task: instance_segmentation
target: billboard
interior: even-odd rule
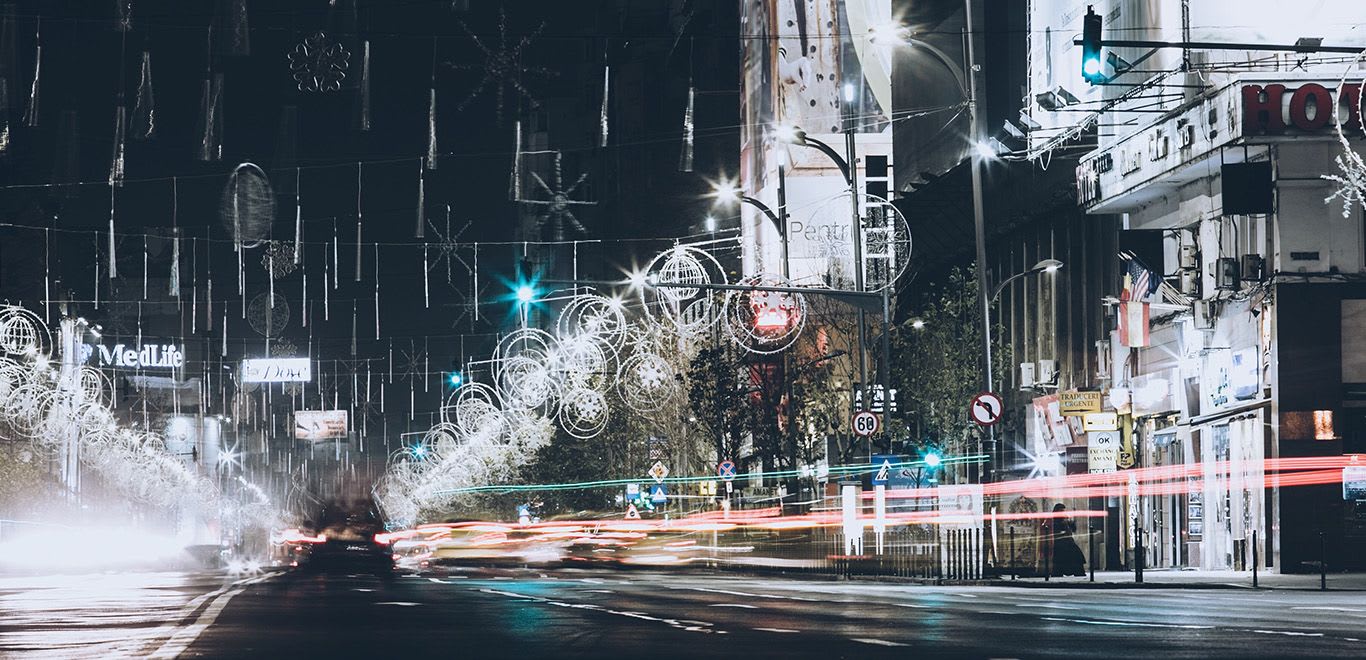
[[[773,128],[779,125],[800,127],[810,136],[834,145],[841,153],[846,128],[859,134],[859,156],[864,162],[869,155],[890,155],[891,50],[871,44],[870,29],[891,22],[891,0],[759,0],[743,4],[741,19],[742,44],[741,67],[741,151],[739,185],[742,191],[778,211],[778,168],[785,167],[791,277],[798,281],[825,281],[833,263],[848,271],[851,267],[852,243],[847,236],[850,204],[842,174],[826,156],[806,147],[792,147],[776,139]],[[742,206],[742,257],[744,273],[781,273],[780,240],[776,228],[754,208]]]
[[[349,419],[347,410],[333,410],[311,411],[300,410],[294,412],[295,422],[294,438],[298,440],[315,441],[346,438],[349,434]]]
[[[307,358],[266,358],[262,359],[247,359],[243,360],[240,373],[240,382],[247,383],[306,382],[311,381],[311,360]]]

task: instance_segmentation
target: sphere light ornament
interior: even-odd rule
[[[726,282],[724,271],[717,260],[709,253],[698,248],[678,245],[657,255],[645,269],[640,288],[641,299],[647,315],[653,320],[665,319],[684,334],[693,334],[703,329],[710,322],[713,293],[705,285]]]

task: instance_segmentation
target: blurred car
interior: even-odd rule
[[[316,526],[317,533],[310,541],[306,555],[299,559],[300,567],[309,570],[361,570],[385,575],[393,573],[395,561],[392,539],[385,529],[381,516],[373,505],[353,505],[331,504],[323,509]]]

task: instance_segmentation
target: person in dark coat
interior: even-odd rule
[[[1067,510],[1063,503],[1056,503],[1053,510],[1055,516],[1049,523],[1051,530],[1051,576],[1085,576],[1085,558],[1073,537],[1075,530],[1075,524],[1072,519],[1061,514]]]

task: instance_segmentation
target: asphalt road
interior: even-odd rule
[[[508,570],[396,576],[273,574],[232,580],[209,574],[141,573],[53,578],[0,578],[0,656],[68,658],[152,657],[267,658],[392,658],[440,653],[445,657],[615,657],[639,659],[685,657],[1043,657],[1208,657],[1363,656],[1366,647],[1366,594],[1355,592],[1208,590],[1039,589],[977,586],[945,587],[712,575],[566,570]]]

